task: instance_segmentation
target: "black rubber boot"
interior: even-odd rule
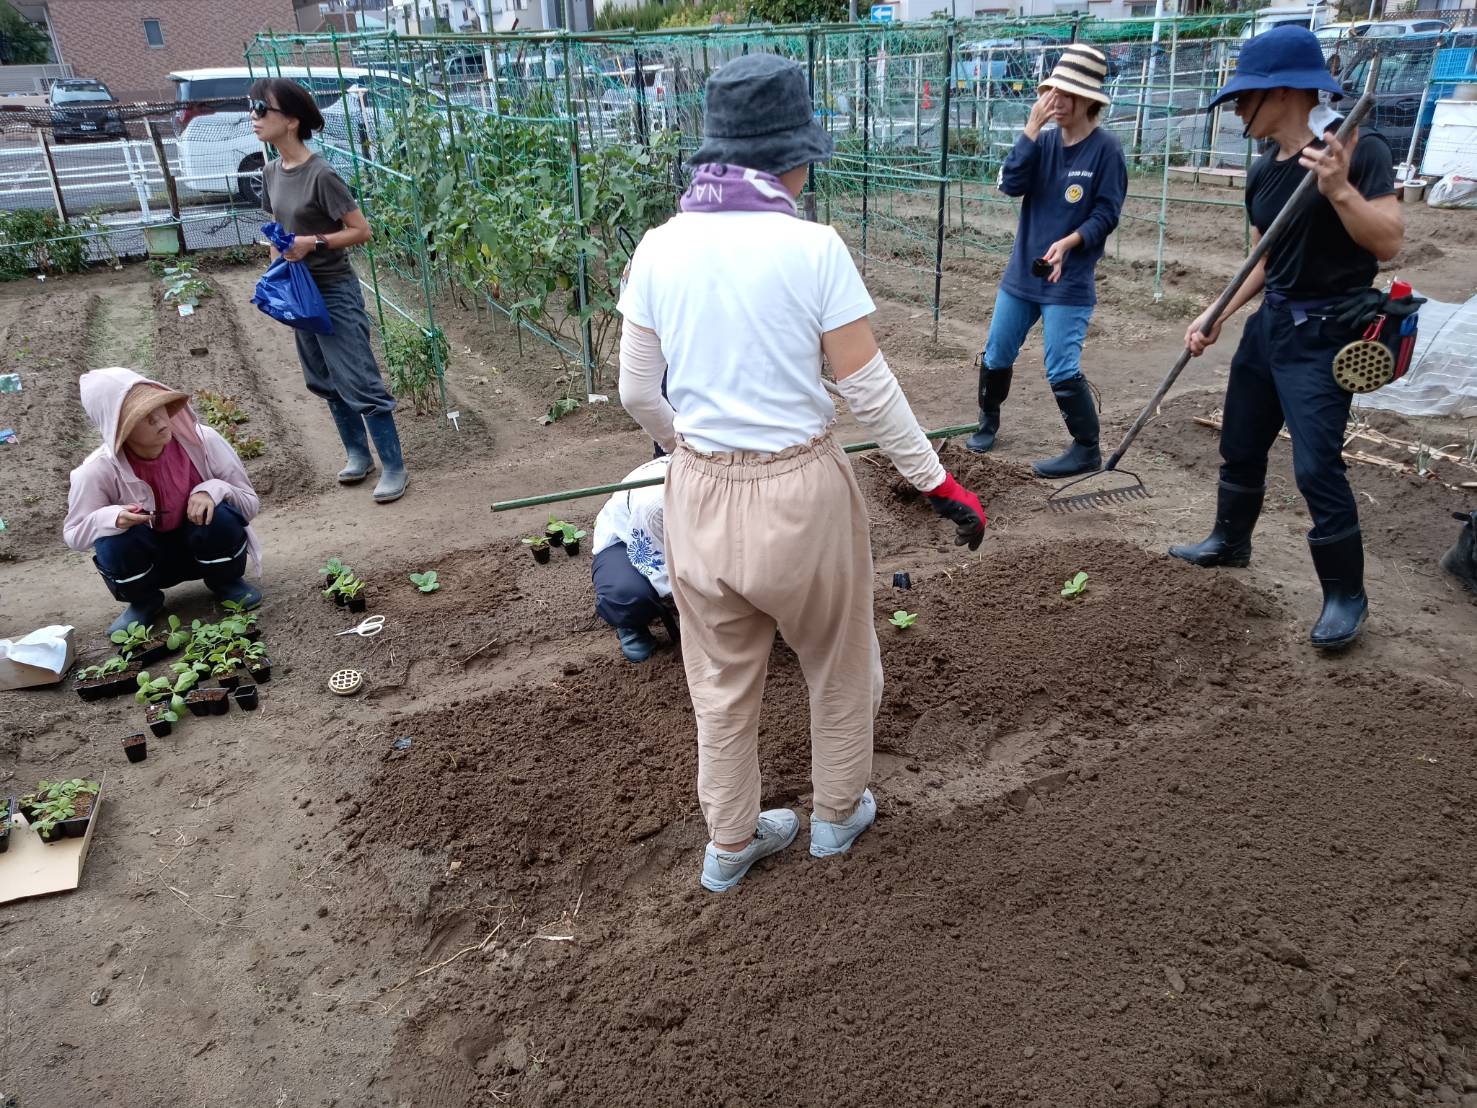
[[[1357,638],[1367,614],[1368,604],[1363,582],[1364,563],[1361,532],[1357,529],[1334,539],[1309,539],[1309,547],[1324,596],[1322,611],[1309,636],[1314,647],[1333,650],[1346,647]]]
[[[1170,546],[1168,553],[1201,567],[1247,567],[1251,553],[1251,536],[1263,505],[1264,489],[1251,489],[1222,481],[1219,485],[1215,521],[1210,535],[1199,544]]]
[[[1053,386],[1053,392],[1069,433],[1073,441],[1063,453],[1053,458],[1033,463],[1033,471],[1039,478],[1063,478],[1093,472],[1101,468],[1101,455],[1099,447],[1099,421],[1092,394],[1085,377],[1079,374]]]
[[[1443,556],[1440,562],[1441,568],[1456,577],[1467,589],[1477,593],[1477,510],[1469,513],[1453,513],[1453,518],[1465,523],[1457,540]]]
[[[1008,397],[1013,375],[1013,366],[996,369],[987,366],[982,352],[979,361],[979,382],[978,387],[979,429],[966,440],[965,445],[971,452],[984,453],[992,450],[999,428],[1001,406]]]

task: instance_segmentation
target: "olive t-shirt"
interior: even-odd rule
[[[331,233],[343,229],[343,218],[359,206],[344,182],[320,156],[315,154],[299,165],[288,169],[279,159],[268,163],[262,170],[263,208],[291,234],[308,236]],[[354,277],[347,250],[327,249],[310,252],[305,259],[311,273],[320,286],[335,284]]]
[[[1271,249],[1266,260],[1266,289],[1298,301],[1329,298],[1370,286],[1379,271],[1376,257],[1352,239],[1329,200],[1315,190],[1304,208]],[[1246,183],[1246,207],[1251,223],[1264,233],[1308,171],[1301,167],[1297,155],[1278,162],[1275,142],[1253,165]],[[1384,138],[1371,130],[1360,134],[1351,157],[1348,179],[1363,197],[1371,200],[1393,194],[1393,157]]]

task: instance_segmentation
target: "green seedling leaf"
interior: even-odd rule
[[[409,573],[409,580],[423,593],[430,593],[436,591],[440,588],[437,571],[429,570],[422,573]]]
[[[918,620],[918,614],[908,612],[904,610],[896,610],[888,622],[900,630],[904,630],[912,626]]]
[[[1089,578],[1086,572],[1079,571],[1072,578],[1065,582],[1060,594],[1064,598],[1070,598],[1078,596],[1085,592]]]

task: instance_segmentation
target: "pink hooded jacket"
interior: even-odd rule
[[[104,441],[72,472],[68,511],[63,528],[64,542],[74,550],[88,552],[99,538],[122,533],[116,524],[118,513],[132,504],[155,510],[154,493],[148,484],[136,476],[127,458],[113,451],[123,399],[134,385],[142,383],[163,387],[129,369],[115,367],[92,370],[82,375],[79,382],[82,405]],[[172,417],[172,431],[203,479],[191,492],[207,492],[217,504],[227,500],[248,522],[256,516],[261,504],[234,449],[212,427],[199,423],[188,404]],[[246,528],[248,551],[258,576],[261,572],[260,545],[251,527]]]

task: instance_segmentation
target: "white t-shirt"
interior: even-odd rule
[[[625,319],[656,332],[668,364],[667,395],[676,412],[675,429],[690,446],[705,453],[748,451],[775,453],[817,436],[835,419],[835,407],[821,383],[821,335],[872,313],[875,308],[845,244],[832,228],[779,212],[683,212],[646,234],[633,256],[618,307]]]
[[[650,581],[659,596],[668,597],[672,592],[664,551],[663,509],[665,485],[656,485],[615,494],[602,508],[595,521],[593,556],[618,542],[625,543],[627,557],[633,567]],[[671,457],[664,456],[643,464],[623,478],[623,483],[665,476]]]

